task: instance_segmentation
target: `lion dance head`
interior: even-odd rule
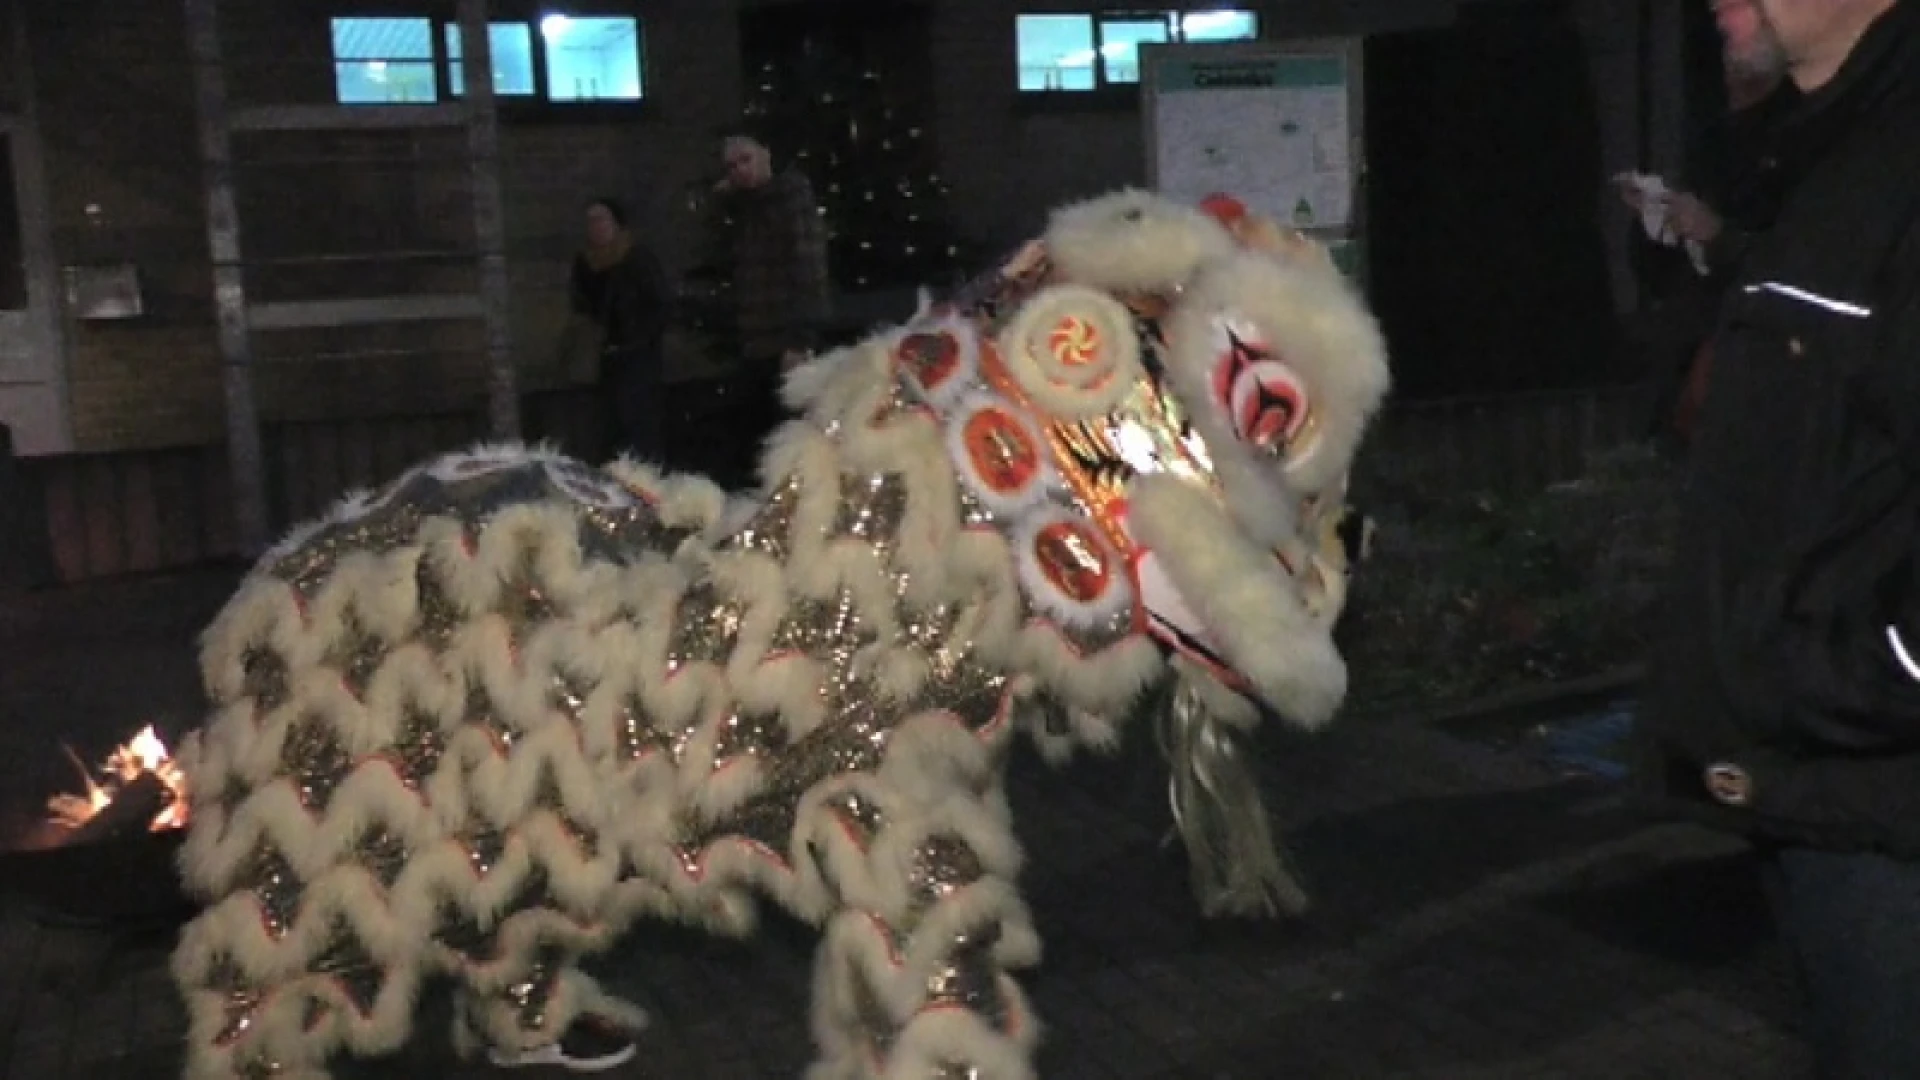
[[[1331,631],[1343,606],[1351,545],[1343,542],[1346,484],[1353,457],[1390,384],[1383,337],[1357,291],[1319,244],[1218,195],[1196,207],[1130,189],[1066,207],[1010,262],[894,331],[887,348],[897,397],[939,417],[962,496],[1010,539],[1032,614],[1068,630],[1127,624],[1168,658],[1196,721],[1174,731],[1175,807],[1214,808],[1222,829],[1182,821],[1196,855],[1238,842],[1209,840],[1207,833],[1238,832],[1251,847],[1213,862],[1244,862],[1266,844],[1255,792],[1224,793],[1211,778],[1227,774],[1221,724],[1244,730],[1265,710],[1307,730],[1323,726],[1340,707],[1348,679]],[[796,407],[830,413],[836,379],[831,358],[791,379],[788,398]]]
[[[1337,539],[1352,458],[1390,383],[1383,338],[1357,292],[1318,244],[1217,195],[1197,209],[1141,191],[1124,191],[1059,210],[1044,235],[1000,269],[895,332],[891,356],[901,392],[944,417],[949,455],[970,496],[1015,534],[1025,590],[1041,614],[1067,625],[1126,617],[1176,658],[1182,670],[1312,729],[1328,721],[1344,696],[1346,672],[1329,634],[1343,604],[1348,551]],[[814,397],[803,374],[793,395],[802,406]]]

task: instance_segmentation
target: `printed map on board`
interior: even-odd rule
[[[1280,221],[1304,228],[1340,228],[1350,224],[1354,186],[1347,64],[1342,56],[1297,54],[1245,59],[1160,58],[1154,120],[1157,189],[1172,197],[1196,200],[1214,192],[1228,192]]]

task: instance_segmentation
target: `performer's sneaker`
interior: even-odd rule
[[[584,1014],[576,1018],[558,1042],[519,1051],[492,1049],[488,1053],[492,1064],[501,1068],[556,1066],[575,1073],[590,1074],[613,1069],[633,1059],[637,1053],[637,1046],[631,1033],[600,1017]]]

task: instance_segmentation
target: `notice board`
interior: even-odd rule
[[[1191,203],[1217,191],[1234,195],[1256,211],[1311,234],[1331,248],[1342,268],[1362,278],[1364,145],[1362,140],[1361,51],[1357,39],[1322,39],[1301,41],[1141,45],[1142,109],[1150,186],[1170,197]]]

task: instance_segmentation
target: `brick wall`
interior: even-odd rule
[[[218,435],[217,356],[210,348],[210,279],[206,255],[191,85],[180,3],[117,4],[107,0],[67,0],[59,4],[21,4],[34,56],[37,99],[57,256],[64,265],[133,262],[139,267],[150,315],[138,325],[83,324],[69,328],[70,397],[76,444],[82,450],[199,440]]]
[[[63,263],[133,261],[141,269],[151,315],[135,324],[74,326],[69,338],[74,426],[81,450],[133,449],[217,440],[221,411],[192,91],[180,1],[63,0],[60,4],[24,4],[36,54],[62,60],[41,65],[38,86],[59,257]],[[712,132],[739,112],[738,11],[748,0],[653,0],[639,5],[646,27],[650,101],[639,113],[619,118],[506,117],[502,141],[515,351],[530,386],[556,386],[570,377],[556,365],[568,261],[577,243],[582,203],[600,193],[626,198],[641,233],[672,271],[688,264],[697,238],[684,193],[713,167]],[[1070,5],[1064,0],[970,0],[930,5],[938,102],[935,131],[962,228],[971,239],[1006,246],[1034,232],[1051,205],[1143,179],[1145,152],[1136,108],[1041,113],[1022,106],[1014,87],[1014,13]],[[460,133],[306,138],[301,149],[270,145],[284,137],[246,136],[241,153],[282,153],[305,162],[247,174],[240,185],[249,256],[300,255],[372,240],[407,248],[471,244]],[[261,337],[260,400],[265,418],[311,420],[335,415],[472,407],[482,391],[475,326],[430,324],[350,333],[284,333]],[[344,8],[314,0],[272,5],[226,0],[221,9],[232,96],[237,103],[327,101],[332,86],[325,20]],[[1613,0],[1580,0],[1582,24],[1593,44],[1609,169],[1631,165],[1639,150],[1630,6]],[[469,268],[424,264],[261,270],[248,283],[259,297],[274,299],[468,288]],[[1252,0],[1274,34],[1348,33],[1433,23],[1451,16],[1453,0]],[[409,165],[386,168],[319,159],[393,153]],[[677,342],[671,364],[684,371],[696,358]],[[1616,289],[1625,263],[1616,249]]]
[[[223,421],[192,79],[181,0],[130,5],[104,0],[64,0],[60,5],[22,4],[35,55],[52,58],[36,74],[58,259],[63,265],[133,262],[140,270],[149,315],[135,322],[74,324],[69,333],[71,401],[77,451],[130,450],[218,441]],[[567,381],[555,368],[569,259],[578,242],[583,203],[600,193],[623,197],[633,209],[637,226],[671,268],[684,263],[694,238],[680,193],[713,163],[712,131],[738,112],[736,29],[730,5],[675,2],[645,7],[650,103],[633,115],[572,120],[551,116],[503,120],[502,146],[515,349],[531,388]],[[234,145],[249,296],[256,302],[473,291],[475,270],[452,259],[292,264],[288,261],[371,251],[472,250],[471,186],[461,130],[429,132],[325,134],[239,133]],[[256,334],[257,392],[262,418],[270,422],[437,412],[475,407],[484,393],[482,340],[476,323],[420,323],[377,327]],[[219,12],[230,97],[234,105],[330,103],[332,83],[326,20],[343,9],[318,3],[263,5],[227,0]]]
[[[1020,114],[1015,71],[1014,16],[1020,6],[1007,0],[983,0],[974,3],[939,5],[934,12],[935,68],[939,94],[936,130],[947,180],[953,186],[956,213],[965,231],[989,244],[1009,245],[1038,229],[1046,208],[1068,197],[1139,181],[1145,170],[1137,116],[1134,112],[1091,112],[1065,116],[1027,117]]]

